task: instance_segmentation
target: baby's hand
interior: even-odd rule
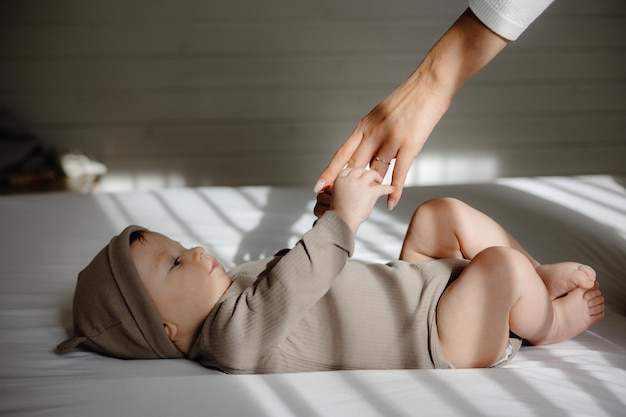
[[[383,177],[376,171],[363,168],[345,168],[338,176],[334,184],[331,199],[330,208],[345,221],[355,234],[360,226],[369,216],[374,205],[379,197],[392,193],[396,187],[389,185],[382,185]]]

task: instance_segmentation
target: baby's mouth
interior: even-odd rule
[[[212,257],[210,257],[210,273],[212,273],[219,265],[216,259]]]

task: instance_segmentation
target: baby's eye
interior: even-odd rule
[[[181,264],[180,257],[176,257],[172,265],[172,268],[170,269],[173,269],[177,267]]]

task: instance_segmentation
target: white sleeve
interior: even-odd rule
[[[554,0],[468,0],[469,7],[472,11],[489,29],[508,40],[516,40],[536,18],[542,14]]]

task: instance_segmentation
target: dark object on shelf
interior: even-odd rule
[[[3,188],[17,191],[21,188],[37,186],[50,183],[58,179],[61,175],[57,154],[54,150],[44,146],[35,135],[30,132],[23,121],[7,110],[0,110],[0,182]]]

